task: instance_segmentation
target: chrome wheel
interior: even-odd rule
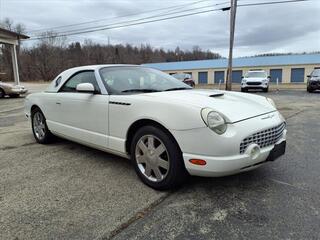
[[[45,137],[46,132],[45,121],[44,116],[40,113],[42,112],[36,112],[33,116],[33,126],[34,132],[36,136],[39,140],[43,140]]]
[[[135,158],[138,165],[139,171],[149,180],[155,182],[159,182],[163,180],[167,175],[169,171],[170,163],[169,155],[167,150],[165,146],[161,140],[153,135],[143,135],[139,140],[136,145],[135,152]]]

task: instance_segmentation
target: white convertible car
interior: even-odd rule
[[[48,143],[54,135],[131,159],[138,175],[144,183],[156,189],[168,189],[181,185],[189,174],[200,176],[225,176],[253,169],[284,154],[286,143],[286,122],[277,110],[273,101],[268,98],[251,94],[213,90],[196,90],[168,75],[155,69],[132,65],[95,65],[68,69],[55,78],[46,91],[27,96],[25,103],[26,117],[30,119],[35,140],[40,143]]]

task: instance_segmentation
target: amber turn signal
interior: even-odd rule
[[[201,159],[190,159],[189,162],[196,165],[206,165],[206,161]]]

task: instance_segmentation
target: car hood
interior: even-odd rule
[[[244,78],[244,80],[246,80],[248,82],[260,82],[264,80],[266,80],[266,78]]]
[[[186,90],[163,92],[147,94],[142,94],[145,95],[152,96],[160,101],[182,105],[181,107],[187,107],[210,108],[224,115],[228,122],[237,122],[246,119],[265,114],[277,110],[274,106],[270,104],[266,97],[258,96],[258,95],[242,93],[230,91],[210,90],[200,90]]]
[[[313,76],[309,79],[312,81],[319,81],[320,80],[320,76],[315,76],[317,77]]]

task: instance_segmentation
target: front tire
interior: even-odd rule
[[[160,128],[153,126],[145,126],[138,130],[134,136],[131,146],[131,159],[134,165],[137,174],[142,181],[147,185],[157,190],[166,190],[178,187],[185,181],[188,175],[183,162],[182,154],[175,140],[165,131]]]
[[[245,88],[241,88],[241,92],[246,92],[249,91]]]
[[[308,86],[307,89],[307,90],[309,93],[313,93],[315,91],[313,89]]]
[[[3,89],[0,88],[0,98],[4,98],[5,97],[5,93]]]
[[[264,87],[263,92],[268,92],[269,88],[269,87],[265,88]]]
[[[40,109],[38,108],[37,108],[32,111],[31,116],[32,129],[34,137],[38,143],[42,144],[46,144],[51,142],[53,138],[53,136],[49,129],[48,128],[46,123],[46,119],[44,115]]]

